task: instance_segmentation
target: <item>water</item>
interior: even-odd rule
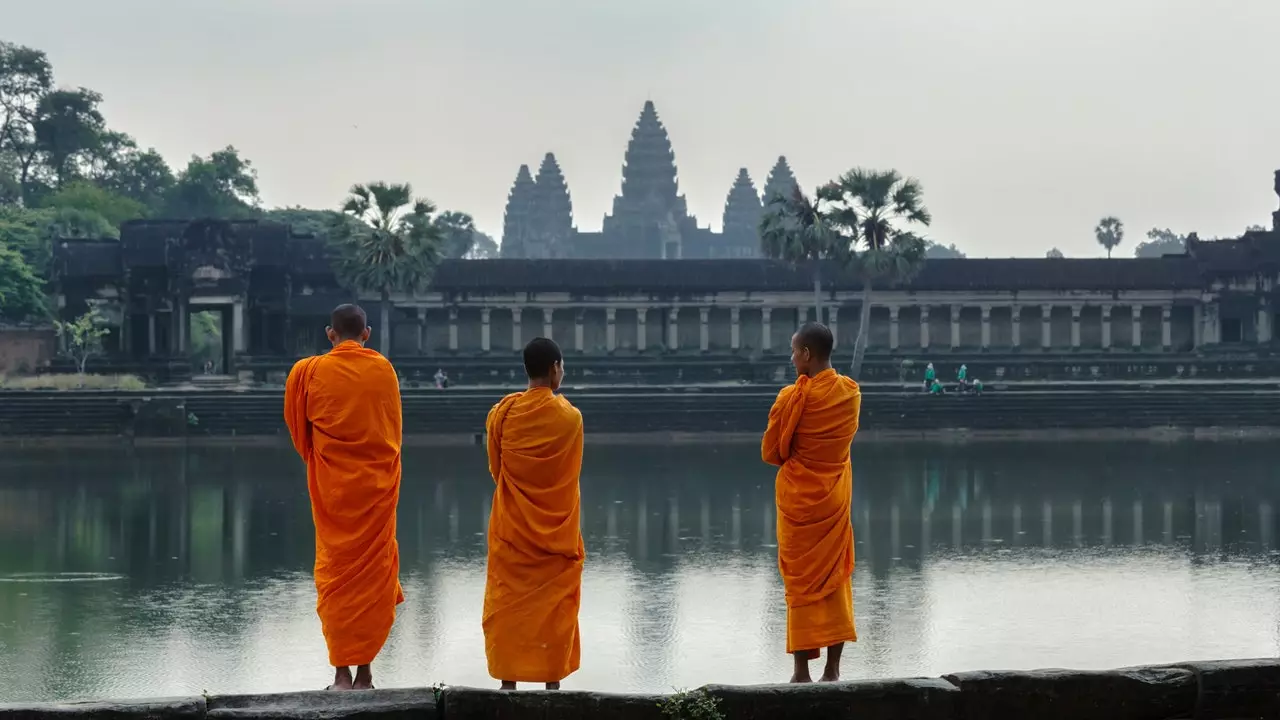
[[[1130,664],[1280,655],[1280,563],[1277,559],[1278,444],[1089,444],[866,445],[855,454],[856,607],[861,642],[845,652],[847,677],[910,676],[980,668],[1110,667]],[[284,449],[213,448],[196,450],[4,450],[0,455],[0,667],[6,670],[0,701],[320,689],[329,679],[310,575],[313,540],[304,476],[296,457]],[[565,687],[659,692],[711,682],[754,683],[786,679],[784,604],[776,566],[771,470],[758,462],[754,445],[588,448],[583,486],[583,520],[588,556],[581,616],[584,667]],[[484,578],[484,532],[491,489],[481,448],[413,449],[407,456],[399,524],[406,602],[376,670],[380,686],[488,685],[479,620]]]

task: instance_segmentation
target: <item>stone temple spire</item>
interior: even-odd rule
[[[791,196],[798,184],[785,156],[780,156],[769,176],[764,189],[763,202],[766,207],[776,195]]]
[[[543,249],[544,257],[567,257],[573,234],[572,205],[569,191],[561,169],[553,153],[546,153],[536,178],[531,206],[531,229],[535,245]]]
[[[685,201],[678,193],[677,170],[671,142],[652,101],[647,101],[635,126],[626,152],[621,195],[614,199],[614,216],[621,216],[649,209],[649,214],[665,216],[669,211],[677,220],[687,216]]]
[[[527,257],[532,204],[536,187],[528,165],[521,165],[507,202],[504,220],[504,227],[501,248],[501,257],[520,258]]]
[[[1273,214],[1273,231],[1279,233],[1280,233],[1280,209]],[[1274,189],[1277,195],[1280,196],[1280,170],[1275,171],[1275,180]]]
[[[756,235],[762,212],[762,203],[747,169],[742,168],[728,194],[723,215],[723,231],[726,235],[741,234]]]

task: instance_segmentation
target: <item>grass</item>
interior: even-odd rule
[[[125,391],[144,390],[147,386],[143,380],[133,375],[55,374],[42,374],[44,375],[8,377],[0,375],[0,389],[9,390],[58,390],[62,391],[73,390],[120,390]]]

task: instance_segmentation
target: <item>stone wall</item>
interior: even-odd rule
[[[56,353],[56,335],[51,327],[10,326],[0,326],[0,375],[11,375],[33,374],[51,363]]]
[[[1024,720],[1271,720],[1280,717],[1280,660],[1264,659],[1136,667],[1107,671],[1044,670],[1020,672],[964,672],[939,677],[792,686],[784,685],[740,687],[713,685],[676,696],[622,695],[582,692],[515,692],[447,687],[343,693],[325,692],[239,696],[202,696],[138,702],[0,705],[0,720],[30,720],[94,718],[166,720],[214,718],[241,720],[334,718],[442,720],[746,720]],[[680,710],[699,700],[716,708],[711,713],[691,714]]]

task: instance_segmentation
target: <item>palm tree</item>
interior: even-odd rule
[[[384,355],[390,355],[391,297],[392,292],[408,292],[425,287],[440,259],[443,234],[431,217],[437,208],[427,199],[413,199],[411,185],[376,183],[354,185],[330,234],[338,252],[338,270],[346,285],[357,291],[381,293],[381,311],[379,348]]]
[[[831,204],[829,217],[833,228],[851,244],[848,256],[863,286],[859,330],[855,343],[851,371],[855,379],[859,376],[868,340],[873,290],[876,285],[894,285],[909,281],[925,263],[926,241],[911,230],[912,226],[928,226],[933,218],[922,201],[922,186],[914,178],[905,178],[895,170],[877,171],[858,168],[846,173],[838,180],[819,189],[819,201]]]
[[[791,196],[777,194],[770,200],[767,211],[760,221],[761,251],[766,257],[782,260],[794,265],[807,262],[812,270],[815,309],[818,322],[822,322],[823,312],[820,268],[825,259],[841,259],[841,249],[847,246],[832,229],[817,201],[810,199],[796,186]]]
[[[1094,231],[1098,243],[1106,249],[1108,259],[1112,254],[1112,250],[1121,244],[1124,234],[1124,227],[1122,222],[1114,216],[1107,216],[1100,220]]]

